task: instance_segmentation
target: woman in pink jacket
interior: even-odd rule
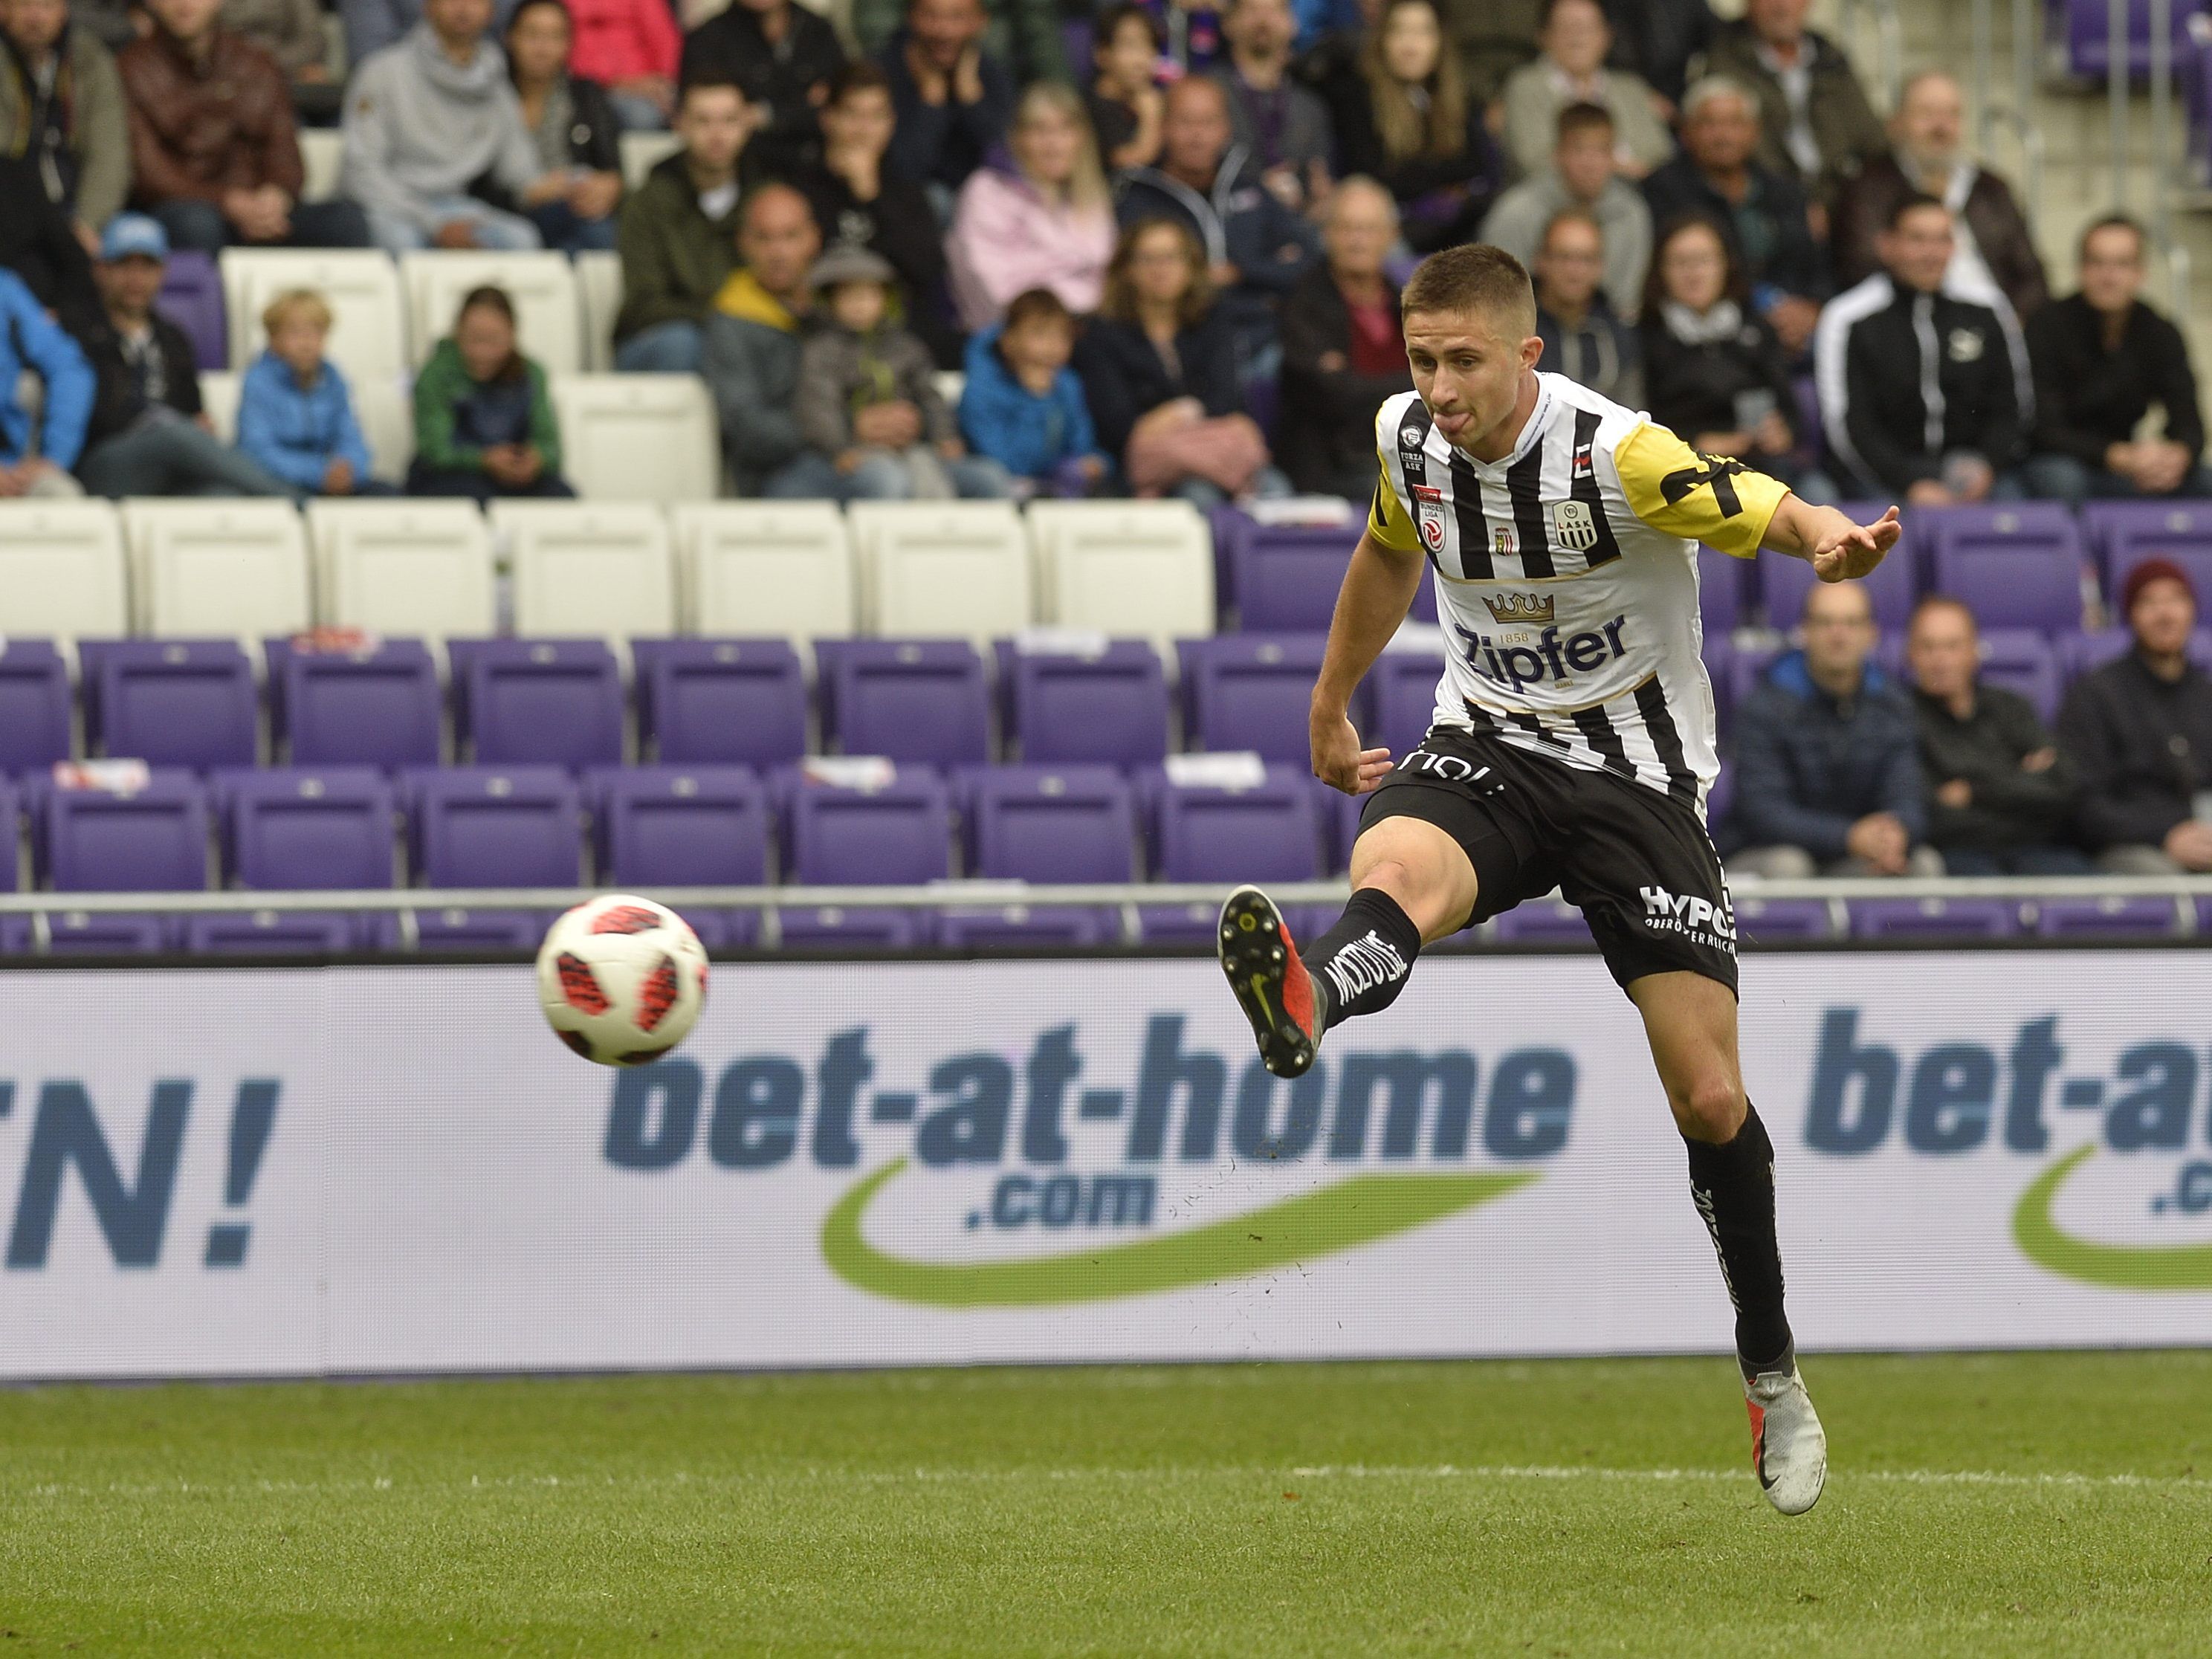
[[[591,78],[607,90],[619,124],[627,130],[666,128],[672,109],[682,38],[666,0],[565,0],[573,21],[573,42],[568,67],[572,73]]]
[[[963,187],[946,246],[952,289],[963,326],[972,332],[998,323],[1012,297],[1031,288],[1048,288],[1078,316],[1097,310],[1116,234],[1111,203],[1089,120],[1077,93],[1059,82],[1042,82],[1029,88],[1018,106],[1008,142],[1012,167],[979,169]]]

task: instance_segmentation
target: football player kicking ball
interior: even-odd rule
[[[1339,597],[1310,714],[1313,771],[1341,791],[1370,794],[1351,863],[1352,897],[1339,921],[1300,952],[1265,894],[1241,887],[1221,912],[1219,957],[1271,1073],[1304,1073],[1331,1027],[1388,1008],[1401,990],[1422,946],[1556,888],[1583,912],[1613,975],[1640,1012],[1668,1103],[1687,1146],[1692,1199],[1713,1238],[1730,1296],[1759,1480],[1778,1510],[1801,1514],[1818,1499],[1826,1476],[1826,1437],[1796,1370],[1776,1232],[1772,1146],[1741,1081],[1738,1053],[1735,940],[1729,891],[1701,813],[1717,767],[1711,701],[1700,660],[1695,542],[1750,558],[1763,547],[1808,559],[1824,581],[1865,576],[1899,538],[1896,509],[1863,526],[1729,459],[1704,456],[1646,418],[1536,366],[1541,350],[1528,276],[1509,253],[1470,245],[1430,257],[1403,289],[1403,331],[1416,392],[1389,399],[1377,414],[1380,484]],[[1449,649],[1432,730],[1394,767],[1387,750],[1363,750],[1346,712],[1352,692],[1407,615],[1426,566],[1433,566]]]

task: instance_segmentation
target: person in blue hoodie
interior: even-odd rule
[[[25,283],[12,271],[0,268],[0,498],[80,495],[83,489],[69,471],[79,459],[94,402],[95,376],[82,349],[45,311]],[[15,395],[20,377],[27,369],[38,374],[44,385],[44,409],[34,446],[31,416]]]
[[[1868,596],[1861,584],[1814,584],[1801,613],[1803,648],[1786,653],[1772,665],[1737,715],[1734,826],[1741,851],[1727,861],[1730,875],[1794,878],[1815,875],[1875,877],[1942,875],[1942,856],[1924,842],[1927,821],[1914,710],[1904,690],[1871,659],[1877,632]]]
[[[1062,301],[1048,289],[1024,290],[1010,302],[1005,320],[971,338],[966,351],[966,379],[958,413],[961,432],[973,454],[996,461],[1012,476],[1018,497],[1043,493],[1077,497],[1092,495],[1109,475],[1109,463],[1099,447],[1081,382],[1068,366],[1075,339],[1076,322]]]
[[[323,354],[333,314],[325,299],[311,289],[293,289],[277,295],[263,313],[269,345],[242,376],[237,423],[237,447],[302,497],[398,494],[396,487],[373,477],[372,461],[343,374]]]

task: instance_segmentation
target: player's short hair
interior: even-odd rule
[[[1424,259],[1406,283],[1401,298],[1401,317],[1409,319],[1416,313],[1479,313],[1499,324],[1501,337],[1517,342],[1534,334],[1536,309],[1532,282],[1525,267],[1510,252],[1490,244],[1472,243],[1445,249]]]
[[[2114,229],[2125,230],[2135,239],[2138,260],[2145,254],[2148,243],[2148,234],[2142,223],[2133,216],[2124,212],[2112,211],[2102,215],[2091,221],[2081,231],[2077,247],[2077,258],[2086,258],[2089,240],[2101,232]]]
[[[1928,192],[1916,191],[1902,198],[1891,210],[1885,222],[1885,229],[1893,234],[1899,230],[1906,216],[1913,212],[1931,208],[1943,212],[1948,217],[1951,210],[1944,201]]]
[[[1561,143],[1586,131],[1602,131],[1608,134],[1613,131],[1615,124],[1610,111],[1604,106],[1584,100],[1568,103],[1559,111],[1556,124],[1556,142]]]
[[[289,320],[296,318],[310,322],[327,332],[333,324],[333,311],[324,295],[312,289],[294,288],[277,294],[264,308],[261,316],[264,331],[272,335]]]

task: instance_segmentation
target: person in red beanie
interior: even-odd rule
[[[2059,721],[2060,743],[2078,769],[2082,787],[2081,825],[2103,869],[2120,874],[2212,872],[2212,678],[2189,658],[2197,601],[2187,572],[2170,559],[2153,556],[2130,570],[2121,590],[2122,609],[2133,637],[2132,648],[2121,658],[2081,678],[2069,692]]]

